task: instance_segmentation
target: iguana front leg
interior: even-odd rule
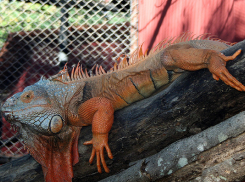
[[[92,140],[88,141],[83,144],[87,145],[92,144],[93,146],[92,153],[89,162],[92,163],[95,156],[96,154],[97,162],[97,168],[99,173],[103,172],[102,171],[101,166],[101,162],[106,173],[108,173],[109,169],[106,164],[104,156],[104,147],[106,150],[109,158],[112,160],[113,156],[109,147],[108,142],[108,134],[112,126],[114,118],[114,109],[111,103],[111,101],[105,98],[101,97],[94,97],[85,102],[79,107],[78,114],[80,118],[85,125],[88,124],[92,124],[92,130],[93,136]]]
[[[236,51],[232,56],[226,56],[221,53],[220,52],[209,49],[200,49],[192,47],[190,44],[183,44],[181,45],[175,45],[168,47],[165,51],[163,55],[163,61],[164,67],[168,70],[174,70],[178,68],[185,70],[193,71],[198,70],[204,68],[208,68],[209,70],[212,74],[214,79],[217,80],[221,79],[225,83],[236,89],[240,91],[245,91],[245,86],[241,83],[234,77],[232,76],[226,68],[226,63],[227,61],[235,59],[241,52],[241,50]]]

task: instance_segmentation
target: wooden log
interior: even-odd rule
[[[222,180],[229,181],[239,181],[245,178],[244,172],[245,158],[245,112],[242,112],[225,121],[207,129],[197,134],[178,141],[168,146],[156,154],[131,164],[131,167],[120,173],[109,177],[100,182],[125,182],[123,181],[131,182],[138,181],[136,182],[157,181],[155,180],[164,181],[189,181],[193,180],[198,181],[218,181]]]
[[[114,158],[113,160],[108,159],[107,163],[111,171],[109,174],[105,173],[101,174],[97,172],[96,165],[89,165],[88,161],[91,153],[91,147],[85,146],[82,143],[92,138],[91,127],[83,127],[81,133],[79,143],[80,162],[74,166],[74,181],[98,181],[108,177],[117,173],[124,171],[134,171],[129,168],[137,161],[143,159],[147,160],[155,154],[159,153],[175,141],[180,140],[183,144],[179,145],[179,149],[191,147],[190,144],[186,144],[184,138],[198,135],[198,133],[244,110],[245,93],[237,91],[220,81],[213,80],[210,72],[207,69],[194,72],[187,72],[180,76],[170,87],[151,97],[138,102],[115,113],[115,121],[110,133],[109,142]],[[31,156],[25,156],[25,157],[12,161],[0,167],[0,181],[43,181],[41,168]],[[245,42],[243,41],[228,49],[222,52],[226,55],[231,55],[239,48],[243,49],[242,54],[235,60],[228,62],[227,66],[230,73],[243,83],[245,83],[245,53]],[[162,178],[169,179],[167,174],[154,177],[146,172],[151,163],[148,161],[146,162],[135,163],[140,166],[140,172],[146,175],[141,175],[142,179],[147,178],[156,180]],[[173,168],[167,171],[173,170],[171,176],[174,176],[182,168]],[[211,149],[203,147],[204,151]],[[187,159],[183,159],[183,165]],[[237,128],[233,128],[235,133]],[[134,181],[134,176],[130,179]],[[191,165],[187,163],[186,167]],[[201,169],[199,173],[204,172]],[[177,175],[176,179],[181,177]],[[224,142],[220,141],[218,144]]]

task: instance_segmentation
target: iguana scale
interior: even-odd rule
[[[205,68],[208,68],[215,80],[221,79],[228,85],[240,91],[245,91],[245,86],[230,74],[226,68],[226,62],[234,59],[240,54],[241,50],[239,50],[231,56],[226,56],[218,52],[231,46],[221,41],[208,39],[204,40],[197,39],[193,40],[187,40],[188,35],[172,41],[163,41],[157,46],[147,55],[142,53],[142,48],[140,48],[128,59],[125,57],[119,64],[114,66],[110,71],[106,72],[100,67],[97,66],[95,70],[96,74],[88,76],[87,71],[83,71],[79,64],[73,69],[71,74],[68,74],[66,67],[56,75],[46,79],[42,79],[33,85],[27,87],[21,92],[14,95],[7,100],[2,107],[3,112],[7,121],[20,127],[20,131],[27,147],[28,147],[31,154],[42,166],[46,181],[71,181],[73,174],[72,166],[79,161],[78,150],[78,139],[81,127],[92,124],[92,130],[93,136],[92,140],[84,143],[86,145],[93,144],[92,153],[89,162],[92,163],[94,158],[97,157],[97,164],[98,172],[102,173],[101,162],[105,172],[110,172],[106,164],[103,150],[106,149],[108,155],[112,160],[113,156],[108,144],[108,133],[112,126],[114,118],[114,111],[121,109],[137,101],[150,96],[158,90],[169,85],[172,82],[181,74],[183,70],[193,71]]]

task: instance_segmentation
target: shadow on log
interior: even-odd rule
[[[245,130],[244,113],[237,114],[244,110],[245,92],[240,92],[226,85],[221,81],[217,81],[213,79],[210,72],[207,69],[194,72],[187,72],[182,75],[168,88],[149,98],[138,102],[115,113],[115,121],[110,133],[109,144],[115,159],[106,161],[111,171],[109,174],[105,173],[99,174],[97,171],[96,164],[90,166],[88,161],[92,150],[90,146],[83,146],[83,142],[91,139],[92,135],[91,131],[91,127],[83,127],[81,133],[79,143],[80,162],[74,166],[74,177],[73,181],[98,181],[104,179],[104,181],[152,181],[156,180],[163,181],[201,181],[204,179],[233,181],[244,179],[245,152],[244,147]],[[28,155],[10,162],[0,167],[0,181],[43,181],[42,171],[40,165],[31,157]],[[230,73],[240,81],[245,84],[245,41],[243,41],[222,52],[226,55],[232,55],[239,47],[243,50],[241,55],[235,60],[228,62],[227,66]]]

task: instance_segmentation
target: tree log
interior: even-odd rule
[[[245,132],[244,113],[240,113],[244,109],[245,93],[236,90],[226,85],[221,81],[214,80],[208,70],[206,69],[193,72],[187,72],[182,75],[166,89],[148,98],[138,102],[115,113],[115,120],[109,138],[109,144],[114,156],[113,160],[107,159],[107,163],[111,171],[108,175],[107,173],[98,174],[96,164],[90,166],[88,162],[92,150],[90,146],[83,146],[83,142],[92,139],[91,127],[82,127],[79,143],[80,162],[74,166],[74,177],[73,181],[98,181],[104,179],[104,181],[149,181],[153,180],[168,181],[174,180],[187,181],[193,180],[200,181],[203,179],[221,179],[231,181],[243,179],[245,175],[243,169],[239,169],[244,163],[245,154],[243,146]],[[0,166],[0,181],[43,181],[43,177],[40,165],[29,155],[28,155]],[[242,48],[242,54],[235,60],[228,62],[227,67],[231,74],[240,81],[245,84],[245,41],[243,41],[222,52],[226,55],[232,55],[238,48]],[[228,166],[232,164],[233,172]],[[227,177],[232,174],[234,173],[233,178]],[[231,117],[239,113],[239,115]],[[212,170],[215,169],[217,173]]]

